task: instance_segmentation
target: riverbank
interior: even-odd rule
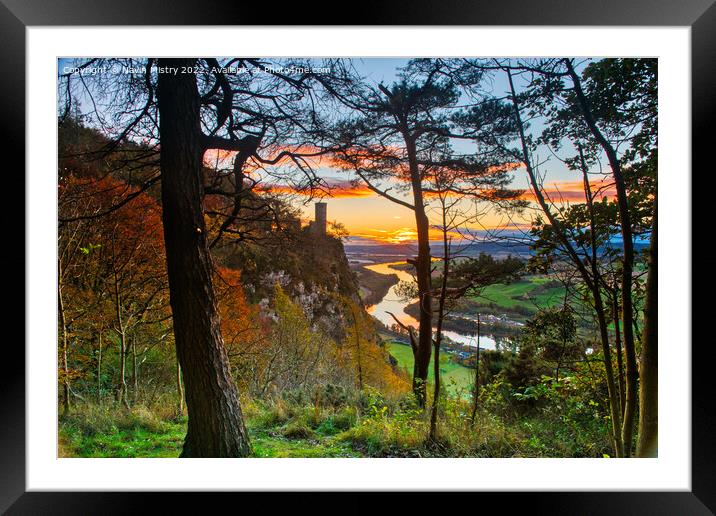
[[[399,282],[398,274],[381,274],[371,270],[362,265],[355,267],[351,267],[356,274],[360,288],[360,294],[364,305],[369,306],[377,304],[385,297],[390,289]]]
[[[397,283],[394,283],[377,304],[367,305],[367,311],[380,323],[387,329],[402,332],[400,325],[418,327],[418,320],[417,306],[411,307],[417,303],[417,299],[405,299],[396,291]],[[516,335],[520,324],[509,319],[495,317],[493,321],[488,315],[485,319],[486,325],[482,328],[481,337],[481,347],[485,349],[497,349],[502,341],[509,341]],[[471,319],[471,313],[478,313],[465,310],[462,317],[453,317],[446,320],[443,330],[443,337],[461,345],[476,346],[477,325],[476,320]],[[391,278],[396,277],[399,281],[412,282],[414,277],[406,271],[405,262],[388,262],[366,265],[360,267],[368,272]],[[494,329],[494,336],[490,331]]]
[[[480,310],[475,310],[471,313],[480,313],[481,316],[480,327],[481,334],[489,337],[498,342],[515,339],[521,331],[523,324],[505,317],[505,314],[497,315],[494,313],[484,313]],[[448,331],[466,335],[476,335],[478,330],[477,320],[476,316],[465,314],[467,313],[453,312],[443,321],[443,328]],[[406,306],[403,310],[408,314],[417,319],[420,311],[418,302],[414,302]]]

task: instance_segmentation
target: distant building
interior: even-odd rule
[[[327,231],[327,204],[324,202],[317,202],[315,205],[315,221],[312,225],[312,229],[314,233],[320,236],[325,236]]]

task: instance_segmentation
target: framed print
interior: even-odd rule
[[[19,156],[25,175],[8,173],[8,200],[27,199],[25,245],[9,245],[4,260],[9,271],[25,270],[26,352],[8,346],[12,367],[3,378],[3,509],[10,513],[124,511],[138,503],[137,492],[185,491],[470,491],[493,497],[506,490],[543,512],[681,513],[710,514],[714,507],[712,421],[703,344],[692,338],[691,274],[692,232],[691,191],[710,139],[714,9],[708,2],[580,5],[417,6],[409,13],[360,9],[350,26],[275,17],[268,26],[242,25],[257,7],[213,4],[200,9],[179,3],[169,17],[159,4],[51,4],[7,2],[2,6],[5,155]],[[7,229],[18,233],[17,207],[6,211]]]

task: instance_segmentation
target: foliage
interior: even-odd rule
[[[619,204],[605,194],[614,185],[599,179],[603,150],[587,125],[563,60],[548,59],[512,69],[525,83],[511,103],[477,91],[488,70],[482,61],[417,59],[400,71],[395,84],[373,86],[349,74],[318,80],[310,74],[294,84],[270,73],[253,83],[248,77],[231,77],[234,93],[205,77],[199,78],[204,122],[217,120],[212,136],[238,146],[235,132],[243,134],[242,145],[257,144],[242,160],[231,173],[219,163],[203,168],[203,207],[215,264],[213,282],[231,373],[237,383],[256,456],[487,457],[601,457],[610,452],[605,365],[591,334],[596,301],[606,300],[601,314],[613,334],[619,322],[619,275],[623,271]],[[185,431],[181,373],[176,364],[165,265],[155,126],[151,118],[138,119],[116,140],[86,125],[88,115],[70,114],[71,101],[60,119],[58,180],[59,380],[72,404],[60,417],[60,454],[70,456],[155,457],[178,456]],[[351,171],[372,190],[415,210],[389,192],[415,190],[426,206],[449,195],[493,203],[497,209],[521,209],[528,203],[511,187],[512,171],[543,145],[566,163],[584,185],[584,202],[552,204],[553,217],[534,217],[530,233],[534,253],[528,264],[514,256],[500,261],[486,254],[454,261],[447,286],[452,307],[481,314],[510,312],[524,322],[513,351],[481,350],[478,374],[480,390],[472,412],[475,355],[459,363],[443,352],[437,434],[428,440],[429,421],[409,388],[414,356],[408,345],[380,343],[373,321],[363,307],[341,243],[347,228],[335,221],[326,237],[301,227],[299,210],[287,197],[260,187],[253,172],[267,167],[282,180],[305,173],[308,181],[291,183],[302,192],[316,187],[307,156],[322,146],[339,168]],[[633,234],[646,240],[650,234],[657,179],[657,61],[652,59],[603,59],[580,68],[580,78],[596,124],[620,154]],[[151,73],[123,89],[111,88],[101,95],[128,101],[113,125],[131,118],[137,99],[150,96],[144,112],[154,111]],[[637,256],[632,292],[637,313],[643,308],[645,256]],[[341,104],[337,121],[324,119],[307,104],[330,99]],[[520,109],[528,120],[541,119],[524,138],[526,158],[517,148]],[[273,153],[290,142],[297,148],[284,171]],[[462,155],[452,146],[456,138],[478,143],[476,150]],[[408,299],[417,297],[416,284],[402,282],[396,290]],[[224,101],[233,103],[234,119],[219,112]],[[307,84],[329,86],[315,97]],[[507,61],[494,61],[490,69],[508,70]],[[246,66],[259,67],[261,61],[241,60]],[[586,288],[591,277],[597,289]],[[587,272],[574,280],[578,268]]]

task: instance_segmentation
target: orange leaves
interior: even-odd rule
[[[247,352],[265,338],[266,328],[259,315],[258,307],[247,304],[241,280],[240,271],[224,267],[217,267],[214,276],[214,285],[220,312],[222,334],[230,356]]]

